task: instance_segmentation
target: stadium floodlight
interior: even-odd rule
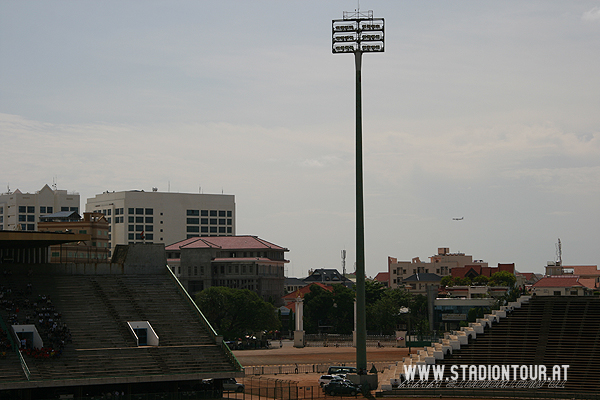
[[[355,54],[356,80],[356,281],[356,330],[355,335],[357,369],[365,374],[367,370],[366,347],[366,316],[365,293],[364,220],[363,191],[362,139],[361,69],[362,53],[383,52],[385,35],[384,28],[384,18],[373,18],[373,11],[362,12],[358,11],[353,12],[343,12],[343,19],[332,20],[332,50],[333,54],[344,53],[351,53]]]

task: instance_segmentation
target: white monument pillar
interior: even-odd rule
[[[301,348],[305,347],[304,336],[305,333],[303,329],[303,299],[299,295],[295,301],[296,306],[295,321],[295,325],[296,329],[294,332],[294,347]]]

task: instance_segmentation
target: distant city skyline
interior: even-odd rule
[[[87,199],[105,191],[143,190],[236,195],[237,233],[255,235],[288,248],[287,276],[304,277],[312,268],[341,268],[341,250],[347,249],[347,271],[354,270],[354,66],[350,56],[331,54],[331,21],[356,8],[356,1],[220,2],[188,1],[19,2],[0,0],[0,139],[5,150],[0,160],[0,187],[34,192],[57,179],[58,188],[80,193],[82,211]],[[469,254],[492,265],[514,262],[517,271],[543,273],[546,262],[555,260],[557,238],[561,238],[564,264],[597,266],[600,218],[600,36],[600,6],[597,1],[561,2],[544,1],[483,3],[474,1],[390,2],[362,1],[359,6],[386,20],[386,53],[362,57],[366,272],[369,277],[387,269],[387,256],[403,260],[433,256],[439,247]]]

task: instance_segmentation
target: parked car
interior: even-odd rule
[[[356,396],[360,392],[360,388],[357,386],[345,383],[345,382],[334,381],[324,386],[325,393],[333,396],[338,395],[344,394],[348,394],[352,396]]]
[[[223,391],[236,392],[240,393],[245,391],[245,386],[242,384],[237,382],[235,378],[228,378],[223,380]]]
[[[353,367],[341,366],[330,366],[328,369],[328,374],[331,375],[352,374],[356,374],[357,372],[357,368]]]
[[[330,381],[333,379],[338,377],[334,375],[322,375],[319,379],[319,383],[321,387],[331,382]]]

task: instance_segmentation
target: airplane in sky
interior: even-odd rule
[[[461,217],[459,218],[452,218],[453,220],[458,221],[465,219],[463,218],[465,217]]]

